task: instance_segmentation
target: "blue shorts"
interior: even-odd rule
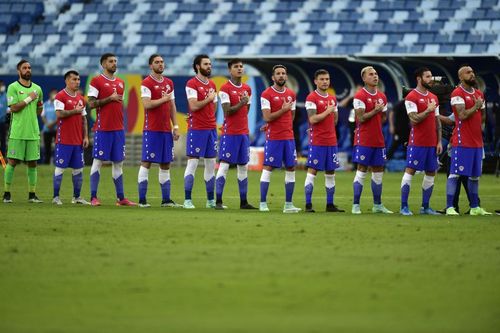
[[[84,167],[83,147],[80,145],[75,145],[55,144],[55,163],[56,167],[63,168],[67,168],[69,167],[75,169],[80,169]]]
[[[216,129],[206,130],[193,130],[189,129],[187,134],[186,155],[192,157],[197,157],[212,158],[216,157],[217,147],[217,133]]]
[[[249,161],[249,154],[250,144],[248,135],[224,135],[220,137],[219,154],[219,159],[230,164],[246,165]]]
[[[374,147],[358,146],[354,146],[353,151],[353,156],[352,161],[359,164],[367,166],[384,166],[386,161],[386,148]]]
[[[173,159],[173,137],[171,132],[147,131],[143,131],[142,152],[142,161],[146,162],[166,164],[171,162]]]
[[[337,155],[338,150],[337,146],[320,146],[310,145],[308,155],[307,167],[317,170],[322,171],[332,171],[339,168],[339,163]]]
[[[265,142],[264,153],[264,166],[270,166],[276,168],[281,168],[284,163],[286,168],[290,168],[296,166],[297,158],[294,140],[268,140]]]
[[[434,172],[438,169],[438,158],[436,150],[436,147],[408,146],[407,149],[407,163],[406,167],[412,169],[421,171]]]
[[[120,162],[125,159],[125,133],[122,129],[117,131],[96,131],[94,138],[94,148],[93,157],[100,160],[105,161]]]
[[[456,174],[471,177],[478,177],[482,175],[482,170],[483,148],[476,148],[456,147],[451,148],[450,174]]]

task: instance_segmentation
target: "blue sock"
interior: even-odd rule
[[[187,200],[191,200],[191,196],[194,180],[194,176],[190,174],[185,177],[184,178],[185,199]]]
[[[240,195],[240,199],[242,202],[246,202],[247,201],[248,183],[248,178],[244,178],[243,180],[238,180],[239,191]]]
[[[479,181],[478,179],[471,179],[469,176],[468,181],[468,189],[470,196],[470,207],[473,208],[479,207],[478,187]]]
[[[215,180],[215,176],[213,176],[210,180],[206,181],[205,180],[207,196],[207,200],[213,200],[214,198]]]
[[[260,202],[266,202],[268,190],[269,188],[269,182],[265,182],[261,181],[260,184],[260,194],[261,192]]]
[[[217,202],[222,202],[222,197],[226,179],[225,177],[221,176],[216,179],[216,196]]]
[[[378,205],[381,204],[382,185],[382,183],[380,184],[375,183],[372,179],[371,184],[371,185],[373,196],[374,204]]]
[[[62,183],[63,174],[61,174],[57,176],[55,174],[53,177],[53,183],[54,197],[58,197],[60,192],[61,183]]]
[[[91,194],[91,198],[96,198],[97,196],[97,192],[100,179],[100,173],[98,172],[94,172],[94,173],[90,175],[90,184]]]
[[[72,175],[73,189],[73,195],[75,198],[79,198],[81,194],[81,189],[83,181],[83,174],[81,171],[80,173]]]
[[[408,199],[410,191],[410,185],[408,184],[404,184],[401,188],[401,208],[409,207],[408,206]]]
[[[112,180],[114,181],[117,198],[120,200],[122,200],[124,199],[123,180],[123,176],[121,175],[117,178]]]
[[[295,182],[287,182],[289,183],[285,183],[286,199],[285,201],[288,202],[292,202],[292,199],[294,190]]]
[[[162,184],[160,184],[162,195],[162,202],[166,202],[170,201],[170,200],[171,183],[169,179],[168,181],[166,181]]]
[[[453,205],[453,201],[455,194],[457,186],[458,181],[458,177],[448,177],[447,182],[446,192],[447,194],[447,204],[446,206],[447,208],[454,207]]]
[[[314,186],[311,182],[304,187],[304,188],[306,204],[312,204],[312,196],[314,188]]]
[[[330,188],[329,187],[325,187],[326,191],[326,197],[327,205],[333,205],[334,202],[335,186],[334,186]]]
[[[360,203],[360,199],[363,189],[363,185],[360,183],[356,181],[354,182],[353,183],[353,191],[354,193],[353,204],[358,204]]]
[[[429,204],[430,200],[433,190],[434,185],[433,185],[427,189],[422,189],[422,207],[425,209],[429,208]]]
[[[138,184],[139,202],[144,203],[142,202],[146,202],[146,198],[148,187],[148,181],[146,180],[139,182]]]

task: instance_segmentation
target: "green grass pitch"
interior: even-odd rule
[[[314,201],[317,214],[285,214],[281,212],[284,199],[284,174],[280,171],[273,172],[269,195],[270,213],[240,212],[235,169],[229,171],[224,200],[230,209],[226,211],[206,210],[202,168],[198,168],[193,195],[196,210],[159,208],[160,192],[155,167],[150,173],[149,209],[114,206],[114,192],[110,167],[102,170],[100,187],[101,207],[78,207],[70,204],[72,190],[70,169],[64,175],[61,197],[65,205],[57,207],[50,204],[52,189],[52,167],[39,168],[38,194],[45,204],[27,204],[27,183],[25,167],[20,165],[14,174],[13,205],[0,204],[0,332],[10,333],[25,332],[69,333],[74,332],[311,332],[500,332],[500,216],[484,217],[404,217],[371,214],[371,191],[367,180],[361,203],[363,211],[361,216],[324,212],[324,179],[321,173],[316,179]],[[483,207],[488,210],[500,209],[500,179],[485,174],[480,180],[480,195]],[[398,211],[401,173],[384,175],[383,201],[388,208]],[[353,172],[337,174],[336,202],[340,207],[351,210]],[[174,168],[172,172],[172,199],[183,203],[183,168]],[[130,199],[137,200],[137,168],[125,168],[125,192]],[[439,173],[431,203],[435,209],[443,208],[445,201],[445,176]],[[416,213],[421,199],[421,175],[413,178],[410,207]],[[260,173],[250,172],[249,202],[258,205]],[[305,171],[298,171],[294,203],[302,208]],[[89,168],[85,168],[83,194],[88,199]],[[465,211],[467,205],[463,194],[460,208]]]

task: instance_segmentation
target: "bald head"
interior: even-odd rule
[[[459,79],[462,83],[472,87],[476,87],[476,83],[475,74],[473,70],[470,66],[461,66],[458,71],[458,75]]]

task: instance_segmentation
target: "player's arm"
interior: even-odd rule
[[[231,106],[230,101],[229,95],[225,92],[220,90],[219,95],[219,96],[221,103],[222,108],[225,116],[227,116],[231,115],[235,113],[243,107],[248,104],[249,100],[249,96],[247,92],[245,91],[240,98],[239,102],[234,105]]]
[[[439,155],[441,154],[443,149],[442,144],[442,127],[441,123],[440,118],[441,117],[437,116],[435,118],[436,123],[437,139],[437,147],[436,145],[437,150],[437,154]]]
[[[312,102],[306,101],[306,109],[309,121],[311,124],[315,124],[320,122],[324,120],[329,114],[334,113],[335,113],[333,107],[329,104],[326,110],[323,112],[319,114],[317,112],[317,108],[316,104]]]
[[[122,101],[123,97],[122,95],[118,95],[116,91],[116,89],[110,96],[100,99],[96,99],[99,95],[99,90],[93,86],[89,84],[88,99],[88,103],[89,105],[92,109],[103,106],[112,102],[117,101]]]
[[[451,104],[455,106],[455,109],[457,113],[459,120],[465,120],[469,118],[483,106],[484,101],[482,98],[476,99],[474,97],[474,104],[471,108],[467,109],[465,109],[465,102],[460,96],[456,96],[451,98]]]
[[[366,106],[364,102],[360,100],[355,98],[353,101],[353,106],[355,111],[355,115],[359,122],[362,123],[370,119],[380,112],[385,108],[384,104],[376,104],[374,108],[368,112],[366,112]]]
[[[280,109],[275,112],[271,112],[271,108],[269,100],[266,99],[261,97],[261,108],[263,116],[263,120],[266,122],[270,122],[280,117],[286,112],[290,111],[293,103],[291,102],[284,102],[281,109]]]
[[[83,105],[77,105],[74,109],[70,110],[66,110],[64,109],[65,107],[64,103],[56,99],[54,102],[54,106],[56,110],[56,114],[58,118],[66,118],[76,114],[82,114],[84,107]]]
[[[455,124],[454,119],[452,119],[449,117],[441,115],[438,116],[440,123],[449,126],[453,126]]]
[[[170,100],[170,118],[172,125],[173,130],[172,133],[174,141],[179,139],[179,127],[177,121],[177,111],[175,101],[175,99],[171,99],[173,100]]]
[[[83,127],[83,147],[86,148],[87,148],[89,144],[88,129],[88,124],[86,115],[84,115],[83,117],[82,115]]]
[[[417,124],[421,122],[425,119],[426,119],[429,114],[436,111],[437,106],[435,102],[433,101],[428,102],[428,105],[426,110],[420,113],[418,113],[418,109],[416,104],[412,101],[407,100],[405,101],[405,105],[407,112],[408,116],[412,124]]]
[[[210,103],[216,101],[216,92],[214,91],[209,92],[205,99],[204,99],[200,101],[198,99],[198,94],[197,90],[190,87],[186,87],[186,93],[188,100],[189,107],[192,112],[195,112],[201,109]]]
[[[175,96],[173,91],[167,94],[166,93],[162,94],[162,97],[158,99],[154,100],[151,99],[151,91],[148,87],[144,86],[141,86],[141,97],[144,108],[144,109],[151,110],[149,109],[154,109],[165,103],[166,103],[175,99]]]
[[[27,105],[34,102],[37,103],[38,99],[38,94],[36,91],[32,91],[26,98],[16,103],[10,104],[9,107],[10,108],[10,112],[15,113],[22,111]],[[43,105],[42,107],[38,106],[37,109],[37,113],[40,114],[43,109]],[[9,96],[12,96],[12,94],[8,93]]]

